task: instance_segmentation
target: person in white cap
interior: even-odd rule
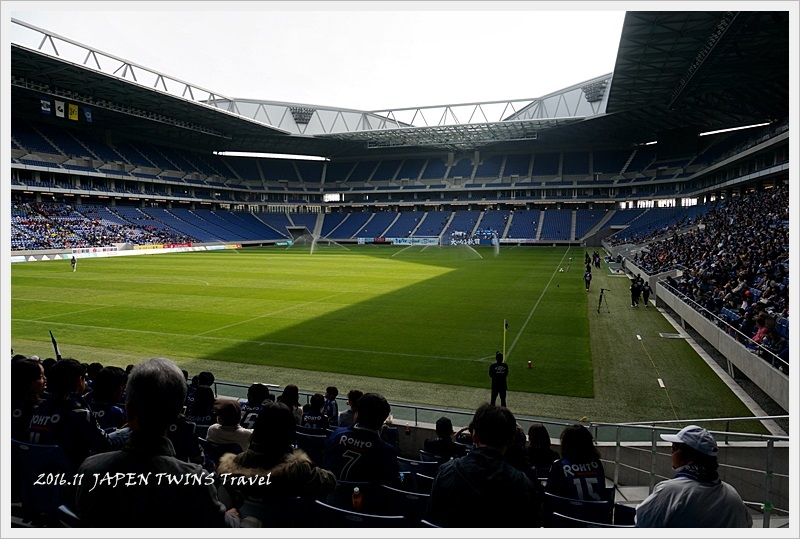
[[[675,434],[662,434],[661,438],[672,443],[672,466],[677,472],[673,479],[663,481],[656,485],[654,491],[636,508],[635,527],[752,527],[753,520],[737,491],[719,478],[717,457],[718,447],[712,435],[706,429],[691,424]]]

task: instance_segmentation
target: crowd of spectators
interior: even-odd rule
[[[87,479],[63,488],[64,501],[88,527],[258,527],[261,521],[249,514],[253,506],[282,508],[298,497],[314,507],[314,500],[330,500],[344,487],[349,504],[351,485],[404,488],[397,443],[385,438],[385,427],[391,420],[391,406],[381,394],[356,390],[348,391],[349,410],[328,416],[331,406],[320,392],[300,406],[297,387],[290,383],[277,399],[262,383],[252,384],[244,401],[215,394],[215,375],[205,370],[191,379],[169,359],[155,358],[122,368],[82,363],[70,358],[54,360],[18,355],[12,357],[12,435],[27,444],[44,443],[59,445],[68,456],[74,470]],[[532,425],[528,439],[509,408],[485,403],[478,406],[468,427],[470,444],[458,442],[450,419],[442,417],[436,424],[436,437],[424,443],[438,463],[430,489],[415,491],[428,498],[425,519],[441,527],[536,527],[547,523],[547,496],[551,494],[579,501],[613,500],[591,431],[579,423],[562,430],[560,452],[550,448],[549,436],[542,424]],[[316,429],[327,437],[323,454],[316,457],[304,450],[298,436],[310,427],[301,423],[309,417],[320,418]],[[211,462],[201,454],[215,436],[218,443],[235,444]],[[187,421],[183,412],[207,407],[207,393],[214,400],[210,416],[192,416],[198,423]],[[726,485],[726,503],[736,503],[735,491]],[[113,407],[116,420],[104,427],[102,421]],[[325,395],[335,398],[339,389],[329,385]],[[310,517],[304,517],[304,526],[319,524]],[[752,520],[739,519],[735,525],[752,525]],[[295,402],[304,412],[299,418],[293,409]],[[188,441],[197,451],[180,449]],[[188,425],[189,430],[181,435],[179,424]],[[125,488],[119,488],[119,477],[125,477]]]
[[[111,246],[118,243],[126,243],[134,245],[171,244],[191,243],[195,240],[191,237],[177,232],[167,227],[159,229],[151,224],[119,224],[110,222],[99,217],[81,213],[68,204],[56,203],[33,203],[13,202],[11,216],[12,250],[28,250],[78,248]]]
[[[625,244],[639,244],[654,240],[665,236],[670,237],[682,230],[703,223],[703,214],[694,218],[684,215],[668,219],[666,223],[654,223],[643,230],[629,233],[622,231],[611,236],[606,240],[610,246],[614,246]]]
[[[677,232],[664,239],[646,244],[633,258],[634,263],[651,275],[677,268],[683,271],[680,277],[667,280],[670,287],[708,314],[727,319],[734,329],[733,335],[755,352],[770,351],[776,355],[788,357],[788,339],[776,332],[777,321],[789,316],[789,230],[789,185],[782,185],[774,188],[748,192],[738,196],[719,200],[703,218],[701,226],[682,233]],[[722,316],[725,312],[735,314],[734,318]]]

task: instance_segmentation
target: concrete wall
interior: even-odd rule
[[[776,507],[789,510],[789,444],[785,442],[777,442],[773,450],[771,486],[766,488],[766,474],[768,453],[766,443],[748,442],[734,442],[729,445],[719,444],[720,475],[723,480],[731,484],[745,501],[762,503],[769,501]],[[654,455],[651,443],[625,443],[621,445],[618,484],[622,486],[649,486],[651,480],[650,471],[654,463],[655,484],[674,475],[672,468],[668,444],[659,444]],[[613,479],[615,470],[616,448],[614,444],[600,442],[598,446],[604,461],[604,467],[607,477]]]
[[[625,259],[623,266],[627,272],[633,275],[641,274],[651,285],[657,305],[665,305],[671,308],[677,315],[683,328],[687,324],[700,334],[703,338],[780,406],[785,410],[789,411],[789,376],[758,356],[750,352],[730,335],[720,329],[716,324],[688,305],[666,288],[657,284],[668,275],[676,276],[677,271],[673,271],[651,276],[637,266],[629,259]]]
[[[703,314],[693,309],[664,287],[658,284],[657,289],[657,304],[663,303],[671,308],[679,317],[681,325],[688,324],[744,374],[785,410],[789,410],[789,380],[788,375],[783,373],[758,356],[750,352],[732,337],[718,328],[714,322],[705,318]]]

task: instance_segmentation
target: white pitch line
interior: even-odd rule
[[[291,348],[311,349],[325,351],[334,351],[386,356],[417,358],[422,359],[441,359],[481,363],[485,361],[484,359],[464,358],[445,356],[437,356],[381,351],[330,347],[266,341],[209,336],[205,335],[196,335],[125,328],[96,326],[50,321],[41,322],[36,320],[24,319],[11,319],[15,322],[26,322],[38,324],[50,324],[56,326],[72,327],[142,334],[159,335],[181,338],[196,338],[237,343],[249,343],[263,345],[279,346]]]
[[[181,279],[188,281],[200,282],[207,286],[211,285],[206,281],[201,279],[177,276],[173,276],[170,281],[160,281],[155,279],[141,278],[134,278],[126,277],[125,282],[132,282],[150,284],[175,284],[174,279]],[[36,277],[39,279],[63,279],[59,276],[41,275]]]
[[[38,321],[56,318],[66,316],[71,316],[75,314],[84,312],[93,311],[109,308],[109,306],[101,306],[97,307],[64,313],[55,314],[42,317],[32,320]]]
[[[541,301],[552,281],[558,272],[557,268],[552,274],[550,279],[542,291],[542,292],[528,315],[524,323],[521,327],[515,338],[508,349],[506,355],[510,355],[519,339],[523,333],[531,318]],[[557,267],[558,269],[562,264],[564,259],[570,251],[567,249]]]
[[[280,310],[271,312],[245,320],[196,334],[198,336],[202,336],[212,332],[218,331],[264,318],[278,314],[308,305],[327,300],[331,298],[343,295],[346,292],[342,292],[312,301],[294,305]]]
[[[40,299],[28,298],[12,298],[13,301],[24,301],[37,302],[54,303],[76,305],[88,305],[97,307],[99,304],[93,303],[83,303],[65,300]],[[106,307],[119,307],[119,305],[113,304],[109,304],[105,305],[101,304],[99,307],[103,308]]]
[[[406,250],[411,248],[413,246],[411,245],[410,245],[406,247],[397,252],[392,254],[391,257],[393,257],[396,255],[401,253]]]

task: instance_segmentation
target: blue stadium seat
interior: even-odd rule
[[[199,437],[198,440],[204,451],[205,456],[206,468],[213,471],[218,463],[223,454],[230,453],[238,454],[242,452],[240,444],[230,443],[222,444],[209,441],[203,437]]]
[[[48,445],[34,444],[11,439],[11,459],[14,464],[13,478],[18,481],[16,488],[21,503],[24,517],[30,520],[35,520],[41,517],[49,517],[58,518],[58,507],[67,501],[66,496],[66,490],[58,478],[63,477],[63,481],[71,481],[75,470],[63,449],[57,445]],[[52,481],[45,480],[52,477]]]
[[[421,473],[426,475],[435,476],[440,465],[440,462],[428,462],[408,459],[398,456],[397,459],[399,468],[401,472],[406,472]]]
[[[352,511],[335,507],[315,499],[310,508],[310,518],[316,527],[337,528],[402,528],[411,526],[409,520],[401,515],[377,515]]]
[[[376,494],[378,490],[378,485],[373,483],[348,481],[337,480],[336,486],[332,492],[328,493],[325,499],[326,504],[342,509],[353,510],[352,496],[354,488],[358,487],[362,494],[362,511],[369,511],[380,506],[380,500]]]
[[[414,472],[412,478],[414,489],[417,492],[426,494],[430,494],[435,477],[435,475],[427,475],[422,473]]]
[[[388,515],[394,515],[399,514],[404,516],[413,523],[418,523],[423,519],[429,502],[430,494],[411,492],[398,489],[385,485],[378,486],[378,495],[381,502],[381,507],[377,514]]]
[[[781,318],[776,325],[776,331],[782,338],[787,339],[789,338],[789,323],[788,318]]]
[[[613,519],[613,523],[617,525],[632,526],[635,522],[636,509],[635,506],[626,505],[622,503],[615,503],[614,506]]]
[[[597,522],[555,512],[553,512],[549,517],[549,525],[545,527],[564,528],[631,528],[636,527],[632,524],[626,525],[607,523]]]
[[[80,518],[67,504],[63,504],[58,507],[59,516],[59,520],[63,527],[68,528],[78,528],[82,527]]]
[[[543,521],[544,527],[557,527],[558,523],[554,521],[552,517],[553,513],[557,513],[595,523],[611,524],[614,504],[614,502],[606,500],[605,501],[583,500],[567,498],[545,492],[543,502]]]
[[[245,498],[243,502],[237,509],[239,516],[243,519],[249,517],[257,519],[263,528],[281,528],[304,527],[308,508],[307,502],[300,496],[286,498],[276,497],[265,500],[254,500]]]
[[[324,447],[328,438],[327,433],[323,430],[324,434],[311,434],[297,430],[296,435],[296,443],[297,447],[305,451],[314,463],[318,465],[322,465]]]
[[[446,458],[424,450],[420,448],[419,452],[420,456],[420,460],[424,462],[432,462],[441,464],[451,459],[448,457]]]

